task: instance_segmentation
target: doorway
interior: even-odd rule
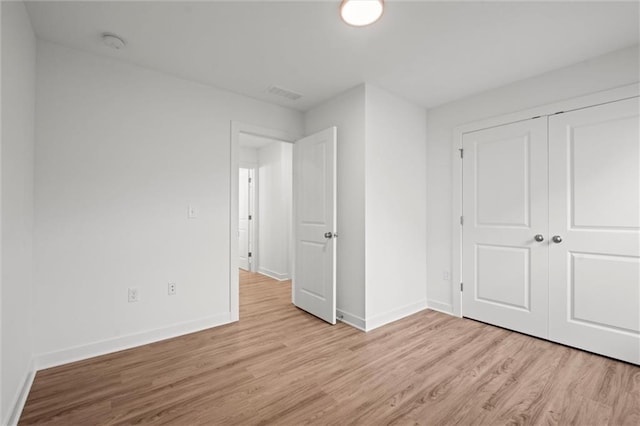
[[[239,165],[238,178],[239,184],[238,203],[238,265],[243,270],[262,274],[280,281],[291,279],[292,263],[291,259],[292,211],[292,144],[276,139],[241,132],[239,136]]]
[[[265,158],[277,159],[284,167],[260,167],[264,163],[257,154],[254,162],[258,164],[255,185],[258,201],[254,203],[256,220],[254,240],[246,245],[258,250],[251,254],[252,265],[257,271],[283,280],[289,278],[293,289],[292,304],[331,324],[336,324],[336,251],[337,225],[337,127],[331,127],[295,141],[282,132],[236,122],[231,122],[230,193],[230,235],[229,301],[231,321],[239,321],[240,270],[239,265],[239,213],[241,139],[245,147],[253,141],[267,139],[271,142],[259,149],[271,149],[272,153],[265,153]],[[287,189],[276,196],[261,197],[261,182],[270,180]],[[279,266],[287,272],[281,275],[265,266],[268,262],[263,259],[269,253],[279,254]],[[270,208],[261,206],[266,200],[274,206],[270,215],[277,226],[263,225],[265,213]],[[276,251],[262,250],[266,245],[264,239],[270,239],[278,242]],[[292,196],[281,196],[288,193]]]
[[[230,225],[229,244],[230,248],[229,271],[229,300],[231,321],[239,321],[240,247],[240,240],[239,236],[240,222],[239,200],[240,190],[240,171],[241,167],[246,169],[253,170],[252,180],[254,196],[251,224],[247,226],[250,231],[253,226],[253,234],[248,236],[246,255],[251,251],[251,263],[246,265],[248,269],[257,272],[260,264],[260,216],[258,195],[260,183],[257,152],[258,146],[249,147],[251,138],[256,142],[260,139],[292,145],[296,138],[283,131],[234,121],[231,124],[230,164],[231,168],[230,179]],[[253,147],[256,151],[246,150]],[[240,147],[242,139],[244,147]],[[252,188],[248,187],[249,193]],[[249,204],[248,209],[252,209]]]

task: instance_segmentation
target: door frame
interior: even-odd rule
[[[238,230],[239,212],[238,208],[239,184],[238,170],[240,165],[239,158],[239,142],[240,134],[242,133],[279,140],[283,142],[294,143],[297,138],[285,131],[255,125],[231,120],[230,127],[230,165],[229,176],[230,180],[229,207],[230,218],[229,225],[229,298],[230,318],[231,322],[239,321],[239,283],[238,238],[237,234]],[[296,261],[292,258],[292,264]]]
[[[462,250],[463,227],[460,222],[463,210],[463,178],[462,174],[463,170],[460,154],[462,148],[463,137],[465,133],[491,128],[544,116],[548,116],[635,97],[640,95],[640,83],[634,83],[577,97],[516,112],[488,118],[463,125],[454,128],[451,151],[452,167],[452,221],[451,230],[452,242],[451,265],[451,297],[452,303],[449,307],[441,302],[437,308],[459,317],[463,317],[462,306],[462,295],[460,289],[463,265]]]

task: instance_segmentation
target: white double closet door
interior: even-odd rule
[[[638,97],[463,134],[463,182],[462,275],[463,284],[462,312],[464,316],[640,365],[640,146]]]

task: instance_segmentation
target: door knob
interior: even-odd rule
[[[552,237],[552,241],[555,243],[561,243],[563,241],[561,236],[557,235],[556,235]]]
[[[543,242],[544,240],[544,239],[543,235],[539,234],[537,234],[537,236],[536,234],[534,238],[535,240],[535,241],[539,242]]]
[[[324,236],[327,239],[331,239],[333,237],[333,233],[331,232],[326,232],[325,231]]]

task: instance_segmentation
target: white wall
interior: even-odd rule
[[[337,193],[337,232],[339,236],[337,241],[337,310],[347,321],[364,329],[365,317],[365,225],[364,220],[365,198],[365,171],[364,167],[365,125],[365,86],[361,85],[332,99],[305,113],[305,130],[308,135],[333,126],[337,126]]]
[[[457,126],[485,118],[518,111],[623,85],[638,82],[640,73],[639,66],[638,45],[512,84],[429,110],[427,114],[427,198],[428,202],[427,219],[427,258],[428,306],[451,313],[453,296],[459,297],[459,284],[444,280],[443,272],[458,266],[451,264],[452,189],[452,143],[453,129]]]
[[[23,2],[2,2],[1,40],[2,62],[2,89],[1,176],[2,236],[1,240],[2,266],[1,281],[2,287],[1,324],[2,350],[1,360],[2,390],[1,394],[0,423],[7,424],[31,371],[32,351],[33,232],[34,208],[34,150],[36,41]]]
[[[230,125],[232,120],[283,130],[295,134],[301,133],[302,118],[300,113],[127,64],[44,42],[38,42],[36,157],[36,226],[35,351],[43,365],[51,365],[186,331],[229,321]],[[127,303],[127,287],[139,287],[140,302]],[[177,296],[167,296],[167,281],[177,282]],[[187,205],[195,206],[200,214],[194,219],[187,219]]]
[[[368,330],[426,308],[426,146],[426,123],[425,110],[373,86],[361,85],[308,112],[305,117],[306,133],[310,134],[331,126],[338,127],[338,182],[337,309],[345,321],[363,329]]]
[[[258,150],[258,207],[257,211],[258,227],[258,272],[280,280],[291,279],[290,245],[292,222],[292,144],[284,142],[275,142]]]
[[[365,196],[366,226],[366,307],[367,329],[371,329],[426,308],[427,299],[426,292],[426,125],[425,110],[381,89],[366,85],[366,98]]]
[[[249,164],[257,166],[258,160],[258,152],[256,148],[245,147],[241,146],[239,149],[239,161],[241,165],[247,165]],[[242,140],[242,133],[240,136],[240,140]]]

